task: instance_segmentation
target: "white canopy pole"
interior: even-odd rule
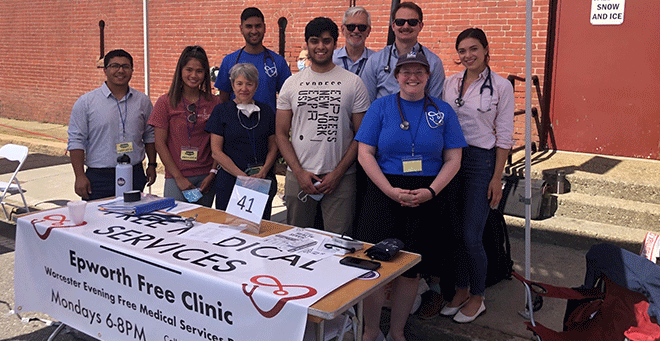
[[[531,279],[531,220],[531,128],[531,100],[532,72],[532,10],[533,0],[526,0],[526,48],[525,97],[525,189],[525,278]]]
[[[526,0],[526,27],[525,80],[525,155],[524,176],[525,192],[524,196],[525,212],[525,278],[531,279],[531,102],[532,66],[531,62],[532,58],[532,10],[533,0]],[[530,321],[534,326],[533,313],[533,298],[528,286],[524,285],[526,307],[523,311],[519,311],[519,314]]]
[[[148,22],[148,0],[143,0],[143,34],[144,56],[144,67],[145,89],[144,93],[148,96],[150,95],[149,91],[150,87],[149,74],[149,45]]]

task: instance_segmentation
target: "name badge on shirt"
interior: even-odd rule
[[[413,155],[413,156],[402,158],[402,162],[403,170],[404,173],[417,172],[421,172],[422,170],[422,156],[420,155]]]
[[[197,161],[198,157],[198,148],[194,147],[186,147],[182,146],[181,148],[181,152],[180,156],[182,161]]]
[[[118,154],[122,154],[132,152],[133,150],[133,146],[132,142],[121,142],[116,144],[116,149]]]

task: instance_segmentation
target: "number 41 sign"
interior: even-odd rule
[[[234,187],[227,207],[226,212],[230,214],[249,221],[259,225],[269,197],[268,193],[271,181],[266,179],[258,179],[254,178],[238,177]]]

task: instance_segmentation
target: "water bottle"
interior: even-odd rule
[[[130,157],[124,153],[123,155],[117,158],[116,172],[115,177],[115,197],[119,198],[123,197],[123,193],[129,191],[133,190],[133,168],[130,162]]]
[[[557,179],[557,187],[556,194],[564,194],[565,192],[566,173],[562,170],[558,170],[556,173]]]

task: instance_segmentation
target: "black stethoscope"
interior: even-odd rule
[[[491,74],[491,70],[489,66],[487,66],[488,72],[486,78],[481,86],[479,92],[481,96],[485,88],[490,90],[490,95],[493,96],[493,90]],[[463,95],[464,83],[467,74],[467,70],[466,70],[462,79],[460,85],[458,96],[454,102],[458,107],[462,107],[465,103],[465,102],[462,96]]]
[[[444,123],[444,113],[440,111],[438,107],[435,103],[431,97],[426,94],[424,96],[424,107],[423,105],[424,116],[426,117],[427,123],[432,130],[440,126]],[[409,130],[410,124],[405,118],[403,112],[400,101],[400,91],[397,95],[397,103],[400,116],[401,119],[400,128],[405,131]],[[435,108],[435,112],[429,111],[427,110],[429,105],[433,106]]]
[[[268,50],[268,49],[264,48],[264,70],[266,75],[272,78],[277,76],[277,68],[274,59]],[[245,48],[246,47],[242,47],[239,52],[236,59],[235,64],[235,65],[238,64],[240,58]],[[272,67],[267,65],[267,59],[270,59],[272,63]]]
[[[391,68],[390,65],[394,44],[393,44],[391,45],[390,45],[388,58],[387,63],[383,70],[384,72],[389,73],[391,72]],[[424,55],[425,55],[422,45],[418,43],[419,47],[419,52]]]

